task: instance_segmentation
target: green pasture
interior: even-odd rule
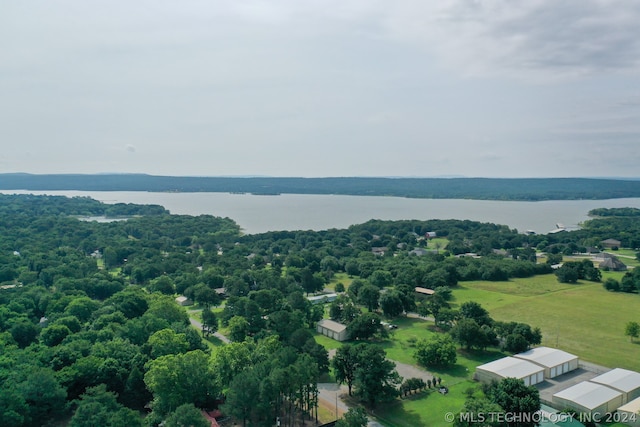
[[[630,321],[640,321],[640,296],[636,294],[615,293],[606,291],[601,284],[583,281],[576,284],[560,284],[554,275],[546,275],[525,279],[520,279],[503,282],[465,282],[453,289],[454,307],[466,301],[476,301],[489,310],[495,320],[524,322],[536,327],[540,327],[543,333],[543,345],[557,347],[577,355],[584,360],[610,367],[621,367],[640,371],[640,342],[631,342],[624,334],[625,324]],[[603,277],[613,277],[619,280],[623,274],[606,272]]]
[[[411,427],[415,426],[436,427],[451,427],[453,424],[445,419],[447,413],[457,414],[463,406],[466,399],[466,391],[471,388],[478,388],[479,384],[469,380],[466,380],[450,387],[447,394],[443,395],[434,390],[428,391],[380,406],[371,413],[381,423],[389,427]]]
[[[342,283],[345,287],[347,290],[354,279],[354,277],[351,277],[345,273],[335,273],[331,280],[325,287],[333,291],[335,290],[335,285],[338,283]]]

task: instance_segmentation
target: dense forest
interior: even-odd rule
[[[587,222],[582,230],[545,235],[523,235],[502,225],[456,220],[407,221],[371,221],[347,228],[321,231],[283,231],[243,236],[237,224],[226,217],[169,215],[161,206],[105,205],[91,199],[54,196],[0,196],[0,410],[0,426],[43,426],[65,419],[72,426],[159,425],[176,426],[193,416],[199,417],[198,409],[219,409],[238,420],[258,425],[271,425],[278,416],[284,425],[295,425],[297,419],[314,417],[318,402],[317,379],[329,370],[328,352],[313,339],[314,324],[327,314],[321,306],[311,304],[304,295],[321,290],[339,272],[355,278],[340,305],[331,306],[331,317],[348,321],[352,340],[365,344],[384,330],[375,309],[380,305],[384,315],[392,316],[411,310],[432,314],[447,313],[446,302],[420,301],[413,293],[415,285],[437,289],[443,296],[460,282],[477,279],[503,281],[511,278],[553,273],[550,264],[536,262],[536,250],[556,254],[580,252],[610,237],[622,241],[624,247],[640,248],[640,222],[631,217],[598,218]],[[392,373],[380,372],[356,383],[354,394],[372,406],[393,393],[374,381]],[[202,330],[192,327],[187,312],[174,301],[178,293],[192,298],[202,309]],[[212,349],[205,339],[220,328],[225,328],[232,343]],[[128,220],[103,223],[79,220],[75,216],[94,215],[130,216]],[[377,369],[385,368],[384,352],[375,347],[366,347]],[[433,234],[449,242],[441,248],[427,238]],[[220,288],[227,296],[223,310],[210,309],[220,304]],[[628,276],[635,286],[628,291],[640,290],[640,277]],[[481,257],[454,257],[471,251]]]
[[[416,198],[436,198],[533,201],[544,200],[610,199],[615,198],[640,197],[640,180],[571,178],[507,179],[483,178],[402,178],[346,177],[324,178],[248,177],[185,177],[155,176],[142,174],[94,175],[63,175],[0,174],[0,190],[65,190],[110,191],[197,192],[232,192],[270,195],[287,194],[326,194],[388,196]]]

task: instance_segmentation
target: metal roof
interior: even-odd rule
[[[579,357],[561,350],[548,347],[536,347],[525,352],[514,355],[514,357],[531,361],[542,366],[550,368],[576,359]]]
[[[529,361],[512,357],[505,357],[477,367],[477,369],[494,373],[504,378],[523,378],[543,371],[543,368]]]
[[[640,373],[620,368],[617,368],[591,379],[591,382],[602,384],[623,392],[628,393],[637,389],[640,388]]]
[[[622,395],[621,393],[606,386],[586,381],[584,381],[553,395],[553,396],[573,402],[589,410],[592,410]]]
[[[343,331],[347,328],[347,326],[338,322],[328,319],[323,319],[318,322],[319,323],[317,324],[321,326],[337,333],[339,333]]]
[[[632,413],[636,414],[640,413],[640,397],[633,400],[618,408],[618,411],[623,411]]]

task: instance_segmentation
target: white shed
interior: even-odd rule
[[[314,296],[308,296],[307,299],[313,304],[322,304],[336,300],[338,295],[335,293],[328,293],[330,294],[325,294]]]
[[[505,357],[483,365],[477,366],[474,378],[482,382],[488,383],[492,381],[499,381],[505,378],[513,378],[522,379],[526,386],[538,384],[544,380],[544,368],[526,360],[510,357]]]
[[[553,404],[558,408],[562,410],[567,409],[572,409],[578,412],[595,414],[602,416],[607,413],[615,411],[618,407],[622,405],[622,393],[603,385],[594,383],[588,381],[584,381],[575,385],[553,395],[552,400]]]
[[[627,425],[635,427],[640,427],[640,398],[637,398],[618,408],[617,413],[618,411],[619,417],[616,419],[620,422]]]
[[[515,358],[517,358],[529,361],[544,368],[544,374],[545,378],[553,378],[563,374],[574,370],[578,368],[578,356],[566,352],[561,350],[548,347],[536,347],[525,352],[514,355]]]
[[[605,385],[622,393],[623,397],[622,404],[624,404],[640,397],[640,373],[620,368],[617,368],[591,379],[591,382]]]
[[[323,319],[318,322],[317,327],[317,332],[321,334],[329,337],[338,341],[344,341],[348,339],[347,326],[338,322],[328,319]]]
[[[184,296],[179,296],[175,298],[176,303],[181,306],[188,306],[193,305],[193,302],[188,298]]]

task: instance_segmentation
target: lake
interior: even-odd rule
[[[547,201],[533,202],[443,199],[414,199],[387,197],[333,195],[308,195],[286,194],[275,196],[264,196],[245,194],[213,193],[94,192],[75,191],[26,191],[2,190],[3,194],[39,194],[62,195],[70,197],[87,196],[106,203],[159,204],[174,214],[198,215],[205,214],[231,218],[239,224],[245,233],[257,233],[280,230],[322,230],[332,228],[345,228],[351,225],[365,222],[370,219],[392,220],[413,219],[421,220],[438,219],[465,219],[506,225],[521,232],[529,230],[544,234],[556,228],[556,224],[561,223],[569,229],[578,228],[580,223],[588,219],[587,211],[596,208],[631,207],[640,208],[640,198],[597,200]]]

